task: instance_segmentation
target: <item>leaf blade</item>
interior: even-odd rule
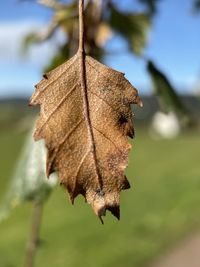
[[[48,74],[36,87],[36,91],[31,100],[31,105],[40,105],[40,116],[36,125],[36,139],[44,138],[48,149],[47,166],[47,176],[52,172],[57,171],[61,182],[68,190],[72,204],[77,194],[82,194],[91,205],[95,213],[100,217],[104,215],[106,210],[111,211],[119,220],[119,205],[120,191],[126,189],[130,186],[124,174],[124,170],[128,163],[128,153],[131,147],[127,139],[127,135],[132,136],[134,131],[132,124],[132,118],[131,103],[142,104],[137,91],[125,78],[123,73],[118,72],[107,67],[90,57],[82,55],[78,52],[74,57]],[[72,90],[70,98],[66,97]],[[73,89],[75,85],[76,90]]]

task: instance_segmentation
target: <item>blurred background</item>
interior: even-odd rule
[[[76,52],[78,44],[78,16],[77,1],[35,0],[8,0],[0,2],[0,168],[0,267],[34,266],[63,267],[95,266],[107,267],[114,266],[139,267],[143,266],[174,267],[182,266],[199,267],[200,241],[200,159],[200,52],[200,0],[126,0],[122,1],[104,0],[85,1],[85,25],[86,29],[85,44],[87,53],[111,67],[126,74],[126,78],[138,89],[144,104],[143,109],[134,106],[136,137],[132,142],[134,146],[130,154],[129,166],[126,171],[132,188],[121,194],[121,221],[117,222],[109,213],[106,217],[104,227],[100,224],[90,208],[80,196],[73,207],[69,202],[67,195],[56,181],[57,177],[53,175],[48,182],[45,176],[45,147],[41,140],[35,144],[32,139],[32,133],[38,109],[27,107],[28,100],[34,89],[34,85],[41,79],[42,74],[64,62]]]

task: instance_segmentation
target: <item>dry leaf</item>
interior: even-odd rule
[[[127,136],[134,137],[134,132],[132,121],[131,103],[142,104],[138,96],[137,90],[124,78],[124,74],[111,69],[103,65],[87,55],[82,62],[81,53],[78,52],[75,56],[65,63],[54,70],[44,75],[44,79],[36,86],[36,90],[31,99],[30,105],[40,105],[41,109],[39,118],[36,125],[35,140],[44,138],[48,149],[47,164],[47,175],[49,176],[52,172],[57,171],[62,185],[66,187],[69,193],[72,203],[78,194],[82,194],[86,200],[92,207],[95,213],[101,218],[105,213],[106,209],[109,210],[119,219],[120,190],[130,188],[128,181],[124,175],[124,171],[128,162],[128,153],[131,147],[127,140]],[[85,89],[83,85],[83,79],[85,79]],[[82,70],[83,65],[85,69]]]

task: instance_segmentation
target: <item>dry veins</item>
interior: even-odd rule
[[[47,164],[47,176],[57,170],[61,183],[67,188],[72,202],[78,194],[82,194],[91,205],[95,213],[100,217],[105,214],[106,209],[110,210],[118,219],[119,217],[120,190],[129,188],[129,183],[124,175],[124,171],[128,162],[128,153],[131,147],[127,140],[127,136],[134,137],[134,132],[132,118],[131,103],[142,105],[136,90],[124,77],[124,74],[113,70],[105,66],[88,56],[84,57],[85,76],[81,75],[81,65],[82,55],[80,50],[75,56],[65,63],[45,75],[43,80],[36,86],[36,90],[30,101],[30,105],[40,105],[41,109],[39,118],[36,125],[35,140],[44,138],[48,149]],[[83,82],[83,77],[85,80],[85,85]]]

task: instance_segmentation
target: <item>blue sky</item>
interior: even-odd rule
[[[15,95],[20,96],[30,96],[33,90],[33,85],[37,83],[41,78],[42,70],[55,51],[62,40],[61,36],[54,40],[41,46],[35,46],[31,48],[27,56],[21,56],[21,43],[24,36],[29,32],[35,29],[41,29],[51,18],[51,11],[39,5],[29,2],[21,2],[14,0],[8,0],[4,1],[0,1],[0,97],[11,96]],[[154,60],[158,67],[165,72],[177,89],[181,92],[194,92],[197,87],[200,75],[200,15],[194,15],[192,11],[192,1],[184,0],[160,0],[159,11],[154,20],[152,29],[149,35],[149,44],[145,51],[145,56]],[[123,52],[116,55],[108,56],[106,60],[107,65],[126,73],[126,77],[143,93],[150,93],[150,81],[145,68],[145,61],[128,53],[124,53],[125,44],[118,36],[110,41],[108,45],[110,49],[121,49]],[[135,6],[133,0],[125,0],[120,2],[124,9],[132,7],[137,10],[141,10],[141,6],[137,5],[135,0]]]

